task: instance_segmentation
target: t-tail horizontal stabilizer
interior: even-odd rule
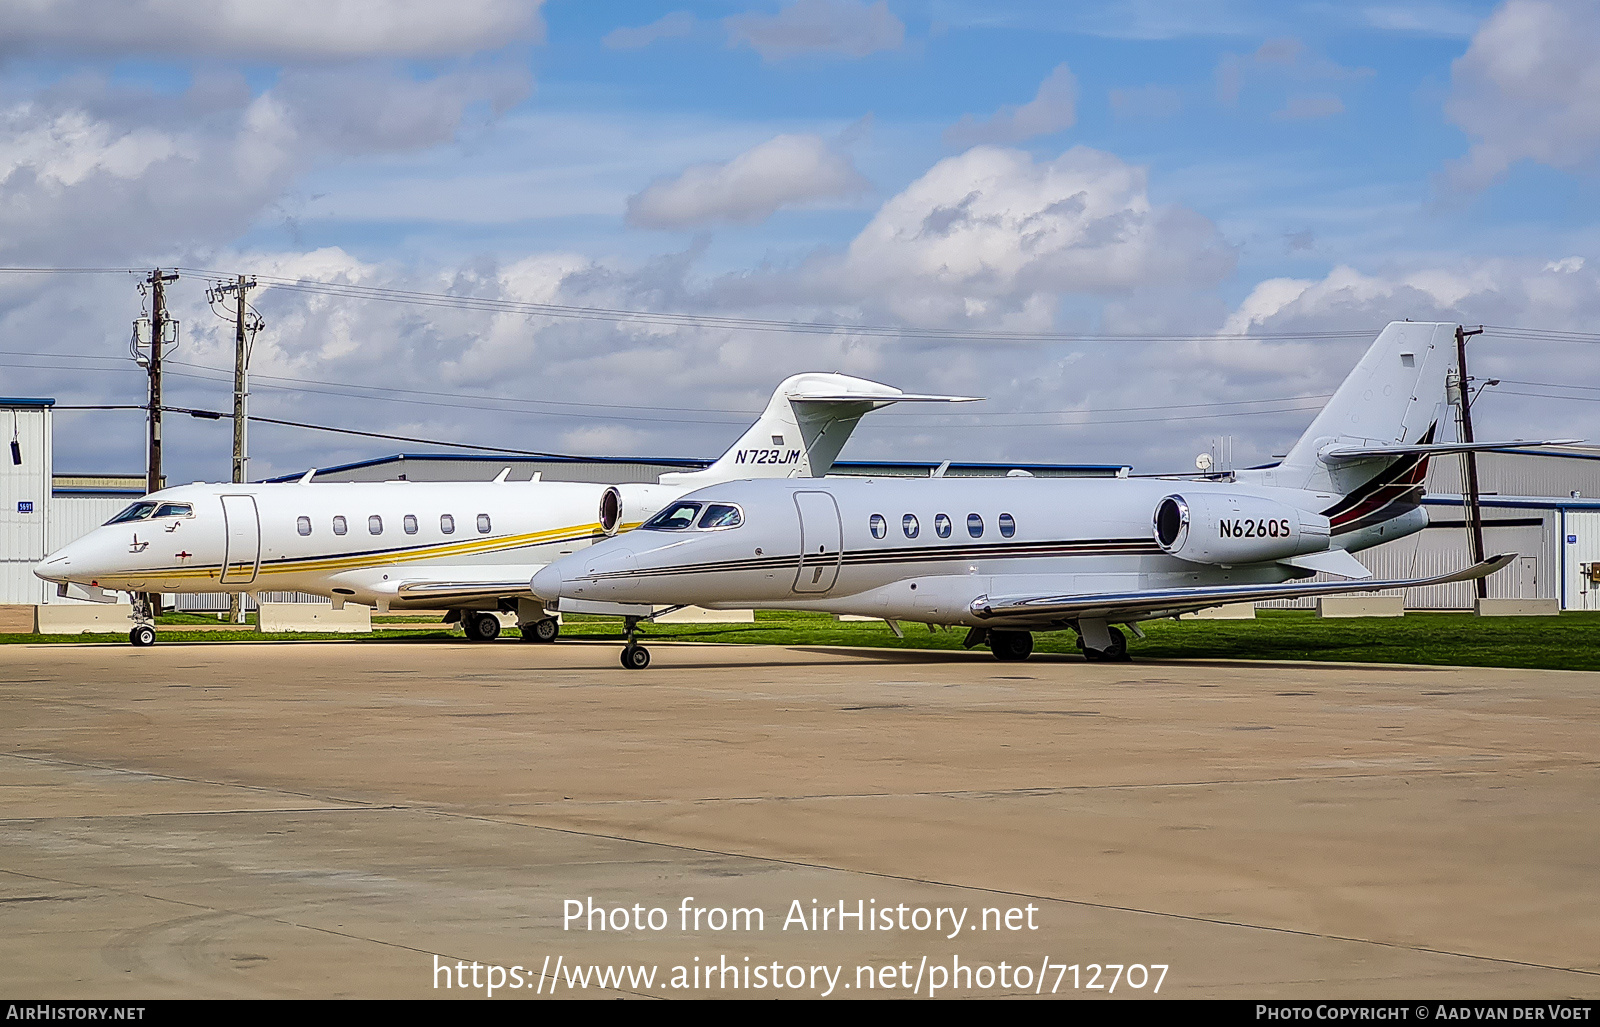
[[[981,597],[971,604],[972,613],[979,618],[1018,626],[1062,624],[1080,619],[1135,620],[1174,615],[1220,605],[1421,587],[1483,578],[1515,561],[1517,554],[1499,555],[1457,572],[1428,578],[1350,582],[1299,582],[1272,584],[1181,587],[1132,592],[1045,596]]]
[[[702,471],[663,473],[660,484],[697,488],[719,482],[755,478],[820,477],[826,475],[860,418],[870,411],[901,402],[934,403],[974,402],[976,397],[911,394],[883,384],[838,373],[811,372],[789,377],[778,386],[762,415],[718,461]]]
[[[1426,444],[1361,447],[1333,445],[1326,448],[1318,454],[1324,461],[1337,461],[1419,454],[1435,455],[1502,450],[1522,450],[1534,447],[1563,446],[1576,445],[1586,440],[1579,439],[1548,440]]]

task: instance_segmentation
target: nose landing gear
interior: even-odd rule
[[[135,624],[129,634],[129,642],[136,647],[150,647],[156,642],[156,631],[153,623],[155,611],[149,595],[142,593],[132,593],[132,618]]]
[[[620,662],[624,668],[632,670],[642,670],[649,666],[651,657],[649,651],[634,640],[638,624],[642,618],[636,617],[625,617],[624,622],[627,634],[627,642],[620,655]]]

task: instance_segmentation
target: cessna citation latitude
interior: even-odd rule
[[[911,395],[881,384],[836,373],[805,373],[782,381],[760,418],[721,458],[703,471],[664,473],[656,485],[505,481],[509,467],[494,482],[431,482],[313,483],[314,470],[295,483],[186,485],[153,492],[35,566],[36,576],[58,583],[59,595],[111,603],[117,590],[134,593],[133,644],[150,646],[156,637],[142,593],[300,591],[386,610],[447,610],[446,621],[461,620],[469,639],[492,640],[501,630],[495,611],[515,612],[524,639],[547,642],[557,637],[558,623],[528,591],[529,577],[546,562],[636,526],[679,497],[705,485],[741,478],[824,476],[860,418],[870,411],[899,402],[958,402],[970,398]]]
[[[1033,631],[1074,630],[1088,660],[1126,659],[1125,625],[1139,636],[1138,622],[1225,604],[1401,588],[1480,578],[1505,566],[1514,556],[1498,556],[1454,574],[1411,580],[1376,580],[1350,553],[1415,533],[1428,523],[1420,504],[1427,461],[1431,454],[1559,442],[1439,444],[1432,441],[1445,396],[1456,325],[1396,322],[1388,325],[1281,463],[1202,480],[982,478],[731,481],[700,489],[666,505],[640,529],[555,561],[532,577],[531,591],[559,609],[572,600],[635,604],[622,665],[642,669],[651,659],[632,634],[654,605],[812,610],[883,617],[898,632],[898,620],[968,626],[967,646],[987,644],[998,660],[1021,660],[1031,655]],[[1296,581],[1320,571],[1353,581]]]

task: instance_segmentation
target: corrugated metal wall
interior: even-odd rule
[[[1588,498],[1600,498],[1600,455],[1581,453],[1562,455],[1551,453],[1512,454],[1488,452],[1477,455],[1480,492],[1485,495],[1494,495],[1568,498],[1574,490]],[[1457,453],[1430,459],[1425,491],[1434,495],[1461,495],[1466,491],[1462,457]]]
[[[52,449],[50,408],[38,405],[0,405],[0,494],[0,604],[34,604],[42,602],[50,588],[32,573],[33,566],[46,554],[46,526],[50,518]],[[20,465],[13,462],[9,443],[16,440],[22,460]]]
[[[1566,609],[1585,610],[1600,610],[1600,581],[1595,580],[1600,573],[1600,512],[1572,510],[1566,513],[1564,529],[1566,534],[1564,577],[1564,605]]]
[[[1485,508],[1485,554],[1518,553],[1519,560],[1488,579],[1489,598],[1555,598],[1559,595],[1558,510]],[[1470,563],[1470,546],[1459,506],[1429,506],[1430,526],[1419,533],[1353,555],[1380,580],[1432,576],[1458,570]],[[1472,582],[1406,589],[1406,608],[1422,610],[1467,610],[1473,608],[1477,590]],[[1315,599],[1261,603],[1262,608],[1307,609],[1315,607]],[[1315,580],[1340,580],[1319,574]]]

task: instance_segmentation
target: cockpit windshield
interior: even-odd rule
[[[193,515],[193,508],[191,504],[183,503],[184,504],[167,503],[161,505],[154,515],[155,519],[162,519],[172,517],[187,517]]]
[[[678,530],[692,526],[702,504],[690,502],[679,502],[663,510],[644,524],[642,528],[656,530]]]
[[[158,504],[151,502],[139,502],[131,505],[105,523],[109,525],[146,519],[150,517],[156,509]]]
[[[703,529],[720,528],[733,528],[742,524],[742,516],[738,507],[722,504],[710,504],[698,522],[698,527]]]

